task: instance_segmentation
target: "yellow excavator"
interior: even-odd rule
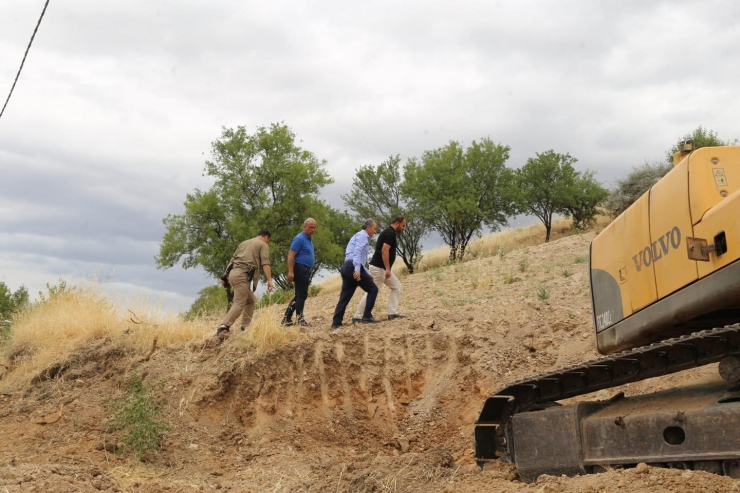
[[[740,213],[740,146],[703,147],[695,150],[692,141],[683,141],[674,157],[674,167],[594,239],[590,247],[590,281],[596,346],[602,358],[511,383],[487,397],[474,428],[476,457],[480,462],[497,459],[515,464],[520,478],[531,483],[541,474],[572,476],[643,463],[665,467],[701,470],[740,478],[740,324]],[[629,397],[620,392],[607,401],[586,401],[567,406],[559,405],[560,400],[713,363],[719,363],[720,381]]]

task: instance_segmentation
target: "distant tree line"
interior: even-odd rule
[[[186,196],[183,213],[164,217],[165,232],[156,261],[158,268],[170,268],[179,264],[186,269],[200,265],[211,276],[219,278],[239,242],[255,236],[264,226],[272,232],[271,249],[274,281],[282,290],[288,290],[285,264],[290,243],[306,217],[314,217],[320,226],[313,238],[316,254],[314,271],[338,268],[343,260],[345,245],[367,217],[375,218],[382,228],[388,226],[392,217],[400,213],[406,216],[409,227],[399,237],[398,256],[412,274],[422,257],[422,238],[430,232],[437,232],[450,249],[449,261],[463,260],[471,239],[486,230],[495,231],[507,225],[507,219],[517,214],[535,215],[545,226],[545,242],[550,240],[553,218],[559,215],[572,218],[575,228],[586,229],[601,211],[618,215],[670,169],[670,163],[648,163],[635,169],[610,192],[596,180],[592,170],[575,170],[577,159],[569,154],[548,150],[537,153],[518,169],[507,167],[511,147],[485,137],[468,145],[455,141],[407,159],[404,165],[399,155],[392,155],[378,165],[366,164],[356,169],[349,191],[341,196],[348,211],[335,209],[322,199],[322,188],[334,182],[325,169],[326,163],[301,147],[290,127],[282,123],[258,128],[251,135],[244,127],[224,128],[219,138],[212,143],[211,159],[205,162],[204,174],[215,179],[209,190],[195,190]],[[701,127],[678,141],[667,153],[670,160],[680,141],[691,137],[697,147],[725,144],[712,132]],[[202,293],[203,301],[217,294],[212,289]]]

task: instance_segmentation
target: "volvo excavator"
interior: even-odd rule
[[[740,270],[740,146],[694,148],[692,141],[683,141],[674,157],[674,167],[606,228],[590,243],[589,270],[596,348],[603,357],[508,384],[487,397],[475,425],[475,454],[479,463],[495,459],[514,464],[521,479],[530,483],[542,474],[571,476],[646,463],[655,466],[701,470],[740,478]],[[629,397],[620,391],[606,401],[582,401],[566,406],[557,401],[717,362],[720,376],[715,381]]]

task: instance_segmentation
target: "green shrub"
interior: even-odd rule
[[[573,272],[569,271],[568,269],[564,269],[562,272],[562,275],[565,277],[569,277],[573,275]]]
[[[183,314],[184,319],[188,321],[194,320],[202,317],[218,315],[224,315],[227,311],[227,290],[219,284],[209,286],[200,290],[198,296],[192,304],[188,311]]]
[[[505,258],[506,254],[506,249],[503,245],[499,245],[497,249],[497,256],[498,254],[499,259],[503,260]]]
[[[576,259],[574,261],[575,264],[579,264],[587,262],[588,258],[585,256],[579,256],[581,257],[576,257]]]
[[[522,259],[519,263],[519,271],[521,272],[525,272],[528,266],[529,265],[527,260],[526,259]]]
[[[550,296],[550,292],[548,288],[546,286],[542,285],[538,288],[537,294],[537,298],[542,301],[544,301],[548,300]]]
[[[161,411],[158,399],[162,391],[164,382],[160,382],[157,386],[148,385],[143,382],[135,370],[125,382],[125,387],[128,394],[125,398],[113,402],[114,414],[113,428],[123,431],[122,443],[124,444],[122,451],[131,450],[139,461],[146,453],[153,450],[160,450],[160,435],[168,430],[169,426],[161,418]]]
[[[318,295],[321,291],[322,290],[322,286],[318,285],[311,285],[309,286],[308,295],[310,297],[314,297]]]
[[[511,284],[515,282],[517,282],[521,280],[521,278],[513,276],[511,273],[504,275],[503,282],[505,284]]]
[[[293,298],[294,294],[294,290],[288,290],[278,289],[271,293],[264,293],[257,304],[256,308],[263,308],[270,305],[274,304],[278,304],[287,303]]]

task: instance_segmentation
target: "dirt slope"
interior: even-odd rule
[[[401,309],[409,318],[372,326],[352,326],[331,332],[329,326],[338,292],[309,298],[306,311],[312,326],[296,341],[260,358],[236,347],[237,333],[220,345],[214,339],[174,350],[158,351],[146,363],[102,340],[80,353],[51,379],[40,378],[32,387],[0,394],[0,492],[129,491],[133,492],[198,491],[401,491],[418,492],[441,491],[480,492],[486,491],[579,492],[616,491],[740,491],[740,482],[706,473],[641,467],[573,478],[544,477],[531,486],[518,481],[514,467],[495,462],[478,469],[472,457],[472,426],[485,395],[506,382],[594,357],[586,258],[591,234],[565,238],[543,245],[404,277]],[[121,380],[134,368],[148,381],[164,380],[165,416],[171,427],[162,450],[140,462],[112,453],[118,437],[105,431],[111,399],[122,395]],[[681,382],[711,378],[714,367],[625,387],[627,394],[660,389]],[[375,315],[383,316],[388,294],[382,289]],[[36,424],[54,420],[63,404],[61,420],[51,424]]]

